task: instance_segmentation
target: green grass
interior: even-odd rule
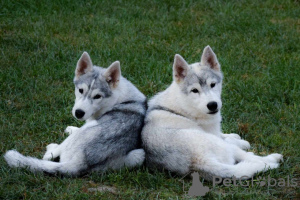
[[[184,192],[181,178],[168,173],[150,171],[145,167],[102,174],[95,173],[79,178],[65,178],[32,173],[26,170],[14,169],[9,168],[2,156],[8,149],[16,149],[24,154],[41,158],[48,143],[64,141],[66,136],[63,132],[67,125],[81,126],[71,115],[74,98],[72,82],[76,63],[83,51],[89,52],[94,64],[106,67],[115,60],[120,60],[123,75],[135,84],[148,97],[166,88],[172,80],[172,63],[175,53],[179,53],[190,63],[199,61],[203,48],[209,44],[218,56],[225,77],[223,89],[223,132],[237,132],[252,144],[253,151],[261,155],[273,152],[282,153],[285,159],[280,168],[257,175],[264,177],[269,176],[276,179],[289,177],[298,178],[298,187],[228,187],[220,185],[213,188],[211,183],[203,182],[212,189],[203,199],[299,199],[300,127],[300,56],[299,1],[293,0],[279,1],[242,0],[238,1],[172,1],[168,0],[140,1],[97,1],[43,0],[39,1],[27,0],[21,1],[1,0],[0,5],[0,135],[0,199],[175,199],[189,198]],[[116,188],[116,192],[89,192],[88,188],[95,188],[104,185]],[[191,179],[185,178],[185,191],[191,184]]]

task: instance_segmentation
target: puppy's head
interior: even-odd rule
[[[190,65],[178,54],[175,55],[173,67],[173,80],[179,87],[181,91],[181,96],[185,102],[188,102],[189,106],[202,114],[213,115],[219,112],[222,106],[221,98],[222,82],[222,75],[219,63],[216,56],[212,50],[208,45],[204,50],[202,56],[201,61]]]
[[[75,103],[72,110],[72,113],[74,117],[80,120],[86,120],[94,116],[97,112],[114,104],[114,91],[118,86],[121,74],[120,65],[119,61],[112,63],[107,69],[99,67],[93,66],[92,62],[88,53],[84,52],[81,57],[78,61],[77,66],[75,72],[74,82],[75,86],[75,97],[76,95]]]

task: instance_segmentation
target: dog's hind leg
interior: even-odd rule
[[[214,176],[218,176],[224,178],[229,178],[233,176],[239,179],[248,179],[254,176],[256,173],[265,171],[269,169],[273,169],[279,167],[279,162],[283,157],[279,154],[273,154],[263,157],[254,155],[252,152],[247,152],[234,145],[228,145],[230,149],[227,154],[227,159],[223,160],[222,157],[216,157],[208,155],[201,156],[193,155],[192,170],[199,171],[202,177],[208,180],[213,180]],[[236,165],[234,161],[237,161]]]
[[[258,161],[263,162],[269,164],[274,163],[278,163],[283,160],[283,156],[281,154],[275,153],[265,156],[260,156],[253,154],[255,153],[250,152],[246,152],[242,150],[236,150],[235,153],[235,159],[239,162],[243,161],[250,162],[256,162]]]
[[[208,180],[212,181],[216,177],[226,178],[230,178],[234,176],[238,179],[249,179],[255,175],[256,173],[265,171],[269,169],[273,169],[278,167],[280,165],[277,163],[267,163],[260,161],[251,162],[247,161],[242,161],[237,164],[225,164],[218,161],[214,159],[208,158],[205,162],[205,164],[200,165],[195,168],[194,166],[193,169],[199,171],[202,177]]]
[[[51,160],[56,158],[60,156],[61,152],[60,150],[60,146],[59,145],[55,143],[53,143],[49,144],[46,148],[47,149],[46,152],[43,157],[43,160]]]

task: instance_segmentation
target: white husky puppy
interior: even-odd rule
[[[57,173],[74,176],[81,175],[93,171],[104,171],[108,169],[119,169],[124,166],[131,167],[140,165],[144,162],[145,153],[140,144],[140,133],[142,129],[146,107],[146,98],[133,84],[121,76],[120,63],[117,61],[111,64],[107,69],[93,65],[88,53],[84,52],[78,62],[77,65],[74,79],[76,100],[72,112],[75,117],[80,120],[86,120],[86,123],[80,128],[69,126],[65,131],[71,134],[60,144],[48,144],[46,152],[42,160],[31,157],[25,157],[15,150],[11,150],[6,153],[4,157],[8,164],[12,167],[28,167],[32,172],[39,171],[50,173]],[[59,162],[50,161],[53,160],[59,160]]]
[[[219,63],[216,56],[208,45],[204,50],[202,55],[201,62],[189,65],[179,54],[175,55],[173,70],[173,83],[164,91],[159,93],[150,100],[148,104],[148,108],[142,133],[142,139],[146,155],[146,163],[148,166],[166,169],[182,175],[194,171],[198,171],[202,177],[208,180],[212,180],[214,176],[225,177],[248,178],[252,177],[255,173],[266,170],[270,168],[277,168],[282,157],[280,154],[273,154],[263,157],[255,155],[253,153],[242,150],[250,147],[249,143],[245,140],[241,140],[237,134],[223,134],[221,131],[221,117],[220,110],[222,105],[221,100],[222,76]]]

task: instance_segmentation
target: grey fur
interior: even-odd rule
[[[182,87],[182,92],[184,92],[186,94],[190,92],[190,91],[187,90],[188,86],[189,86],[195,83],[199,83],[201,88],[205,91],[209,90],[210,89],[207,83],[208,78],[210,78],[215,79],[217,84],[221,84],[222,82],[223,76],[221,72],[212,71],[212,70],[204,66],[201,66],[199,63],[198,66],[200,69],[201,67],[205,69],[203,69],[198,73],[188,73],[187,76],[184,81]]]
[[[84,74],[78,78],[74,77],[74,82],[75,86],[84,83],[89,86],[89,89],[94,89],[98,88],[101,92],[103,97],[110,97],[112,94],[111,90],[109,87],[109,85],[104,78],[103,75],[105,73],[105,69],[104,69],[100,67],[96,67],[94,66],[92,71],[85,74]],[[90,88],[93,81],[94,79],[95,81],[93,85],[93,88]]]
[[[84,165],[81,172],[85,172],[99,170],[103,171],[107,169],[107,165],[117,159],[125,156],[131,151],[141,147],[140,134],[143,124],[145,109],[144,102],[139,102],[134,104],[136,106],[118,104],[114,106],[112,110],[107,112],[98,119],[97,120],[97,125],[82,130],[82,140],[86,141],[86,135],[93,135],[93,137],[87,140],[89,141],[84,143],[78,141],[78,148],[83,150],[86,160],[85,167]],[[106,130],[104,131],[98,131],[100,130]],[[72,144],[73,146],[77,144]]]

